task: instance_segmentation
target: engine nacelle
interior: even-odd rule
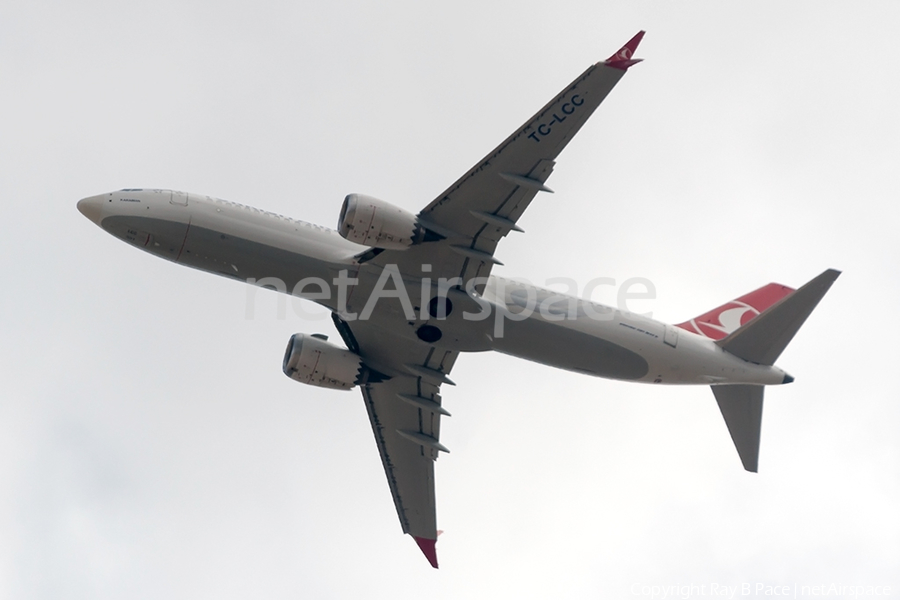
[[[341,210],[337,229],[344,238],[359,244],[384,249],[402,250],[421,241],[424,231],[413,214],[405,210],[375,198],[359,194],[351,194],[345,197]]]
[[[313,336],[297,333],[292,336],[287,346],[283,362],[283,372],[293,380],[320,387],[349,390],[359,383],[359,379],[365,368],[359,356],[354,353],[327,342],[324,336]]]

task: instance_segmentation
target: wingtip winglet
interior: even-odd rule
[[[438,569],[438,564],[436,552],[436,539],[432,539],[413,536],[418,546],[425,556],[433,568]]]
[[[646,31],[642,30],[636,34],[621,48],[604,62],[607,66],[623,70],[627,70],[630,67],[644,60],[632,58]]]

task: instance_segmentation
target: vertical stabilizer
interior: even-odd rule
[[[795,290],[789,287],[775,283],[771,283],[727,303],[690,320],[675,325],[690,332],[699,334],[714,340],[721,340],[741,327],[746,324]]]
[[[743,465],[746,470],[752,472],[757,472],[760,440],[764,387],[760,385],[716,385],[711,387]]]

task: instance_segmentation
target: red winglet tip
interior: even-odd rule
[[[438,569],[438,564],[435,545],[437,540],[413,536],[417,544],[433,568]]]
[[[621,48],[604,62],[606,65],[624,70],[643,60],[632,58],[646,31],[641,30],[634,36]]]

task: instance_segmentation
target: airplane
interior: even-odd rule
[[[442,404],[441,387],[455,385],[449,376],[459,353],[491,350],[562,369],[605,378],[654,384],[710,385],[745,470],[757,472],[764,387],[794,381],[774,363],[841,272],[830,268],[798,289],[771,283],[688,321],[673,325],[583,299],[492,275],[497,245],[506,234],[523,232],[517,222],[538,192],[551,192],[546,183],[561,152],[630,67],[641,61],[633,56],[643,36],[642,30],[610,57],[589,67],[529,120],[417,214],[364,194],[347,195],[335,230],[217,198],[171,190],[130,188],[85,198],[77,202],[78,211],[112,235],[149,253],[179,264],[305,298],[329,309],[344,347],[329,342],[326,335],[297,333],[289,339],[281,368],[288,377],[304,384],[342,390],[360,387],[403,533],[411,535],[434,569],[438,567],[434,464],[440,452],[450,452],[440,441],[441,418],[451,415]]]

